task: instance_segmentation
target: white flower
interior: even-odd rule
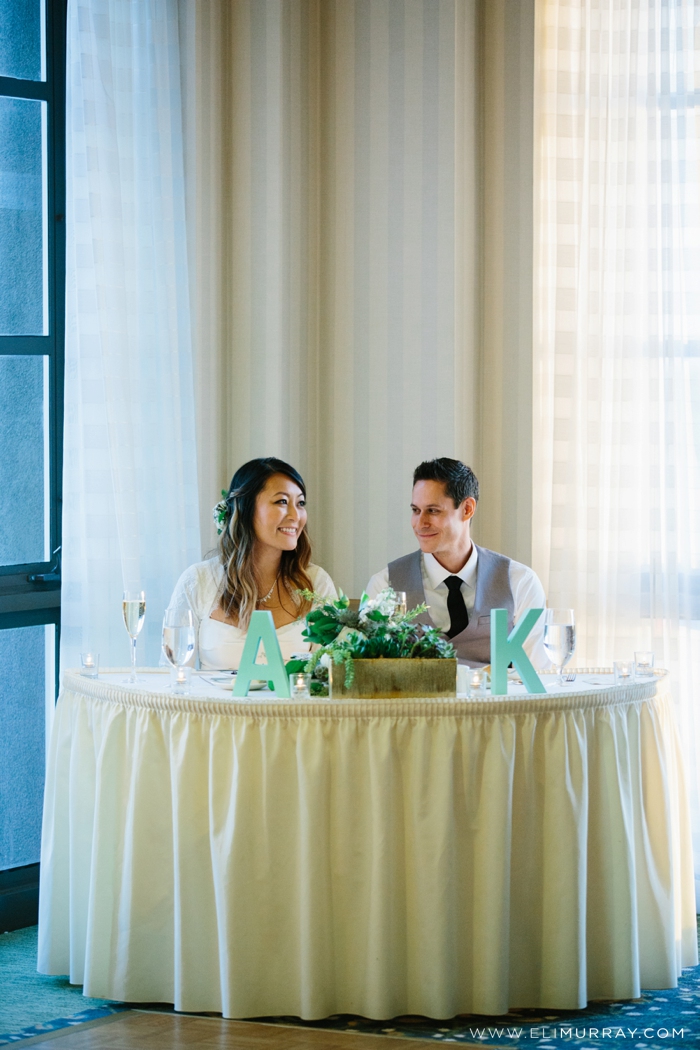
[[[319,659],[318,663],[323,667],[330,670],[331,663],[331,659],[330,654],[324,652]]]
[[[363,633],[355,628],[345,626],[341,630],[335,640],[337,642],[341,642],[349,639],[356,638],[360,640],[364,640],[365,636]]]
[[[225,517],[227,509],[227,503],[225,499],[223,499],[215,505],[212,511],[212,515],[217,531],[218,536],[223,532],[225,523]]]
[[[371,612],[378,611],[383,615],[389,617],[393,615],[396,607],[396,596],[393,588],[387,588],[379,593],[374,599],[367,600],[362,606],[360,610],[359,617],[361,622],[365,622],[368,616]]]

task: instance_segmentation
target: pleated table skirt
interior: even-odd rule
[[[694,894],[688,810],[671,700],[664,680],[523,699],[347,702],[233,702],[220,692],[180,699],[166,693],[166,678],[154,672],[143,689],[119,685],[111,674],[94,681],[68,673],[57,706],[47,772],[41,871],[39,969],[84,985],[85,995],[135,1002],[172,1002],[179,1011],[211,1011],[235,1018],[289,1014],[312,1020],[341,1012],[383,1019],[409,1013],[444,1019],[460,1013],[502,1014],[514,1007],[580,1008],[591,998],[637,998],[641,988],[674,987],[681,968],[697,962]]]

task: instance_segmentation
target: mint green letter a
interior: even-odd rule
[[[547,693],[545,688],[523,648],[523,644],[544,611],[540,609],[530,609],[508,636],[508,612],[504,609],[491,609],[491,693],[497,695],[507,694],[507,672],[509,664],[513,663],[530,693]]]
[[[233,697],[247,697],[251,680],[267,679],[272,683],[277,697],[290,698],[289,682],[271,612],[258,610],[252,614],[233,691]],[[267,664],[257,664],[256,662],[261,642],[264,646]]]

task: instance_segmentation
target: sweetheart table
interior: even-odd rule
[[[688,809],[672,702],[665,676],[617,687],[608,673],[582,672],[567,690],[550,685],[546,696],[513,695],[482,699],[288,702],[261,695],[240,701],[200,677],[187,697],[172,696],[166,673],[141,671],[137,686],[120,684],[124,674],[107,673],[94,680],[67,672],[58,702],[47,769],[41,868],[39,971],[67,975],[90,996],[137,1002],[173,1002],[178,1011],[215,1012],[234,1018],[288,1014],[312,1020],[343,1012],[383,1019],[409,1013],[445,1019],[460,1013],[502,1014],[512,1007],[582,1008],[588,1000],[637,998],[641,988],[674,988],[682,967],[698,962]]]

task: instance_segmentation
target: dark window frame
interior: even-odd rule
[[[52,553],[61,547],[63,428],[64,415],[65,281],[66,56],[66,18],[67,0],[46,0],[46,81],[31,81],[2,76],[0,80],[0,95],[47,102],[48,334],[40,336],[0,336],[0,356],[48,356],[49,365],[50,540]],[[54,611],[60,604],[60,559],[52,558],[47,561],[0,566],[0,615],[5,622],[10,613],[24,614],[28,611],[51,610],[51,616],[44,622],[55,622]],[[53,580],[30,580],[29,576],[58,576]]]
[[[46,81],[32,81],[0,76],[0,95],[45,101],[47,105],[48,336],[0,336],[0,356],[48,356],[49,363],[50,551],[61,547],[63,431],[64,413],[65,324],[66,74],[66,40],[67,0],[46,0]],[[60,641],[60,558],[42,562],[0,566],[0,630],[54,624],[57,655]],[[0,933],[37,922],[39,863],[0,871]],[[58,693],[58,657],[55,686]]]

